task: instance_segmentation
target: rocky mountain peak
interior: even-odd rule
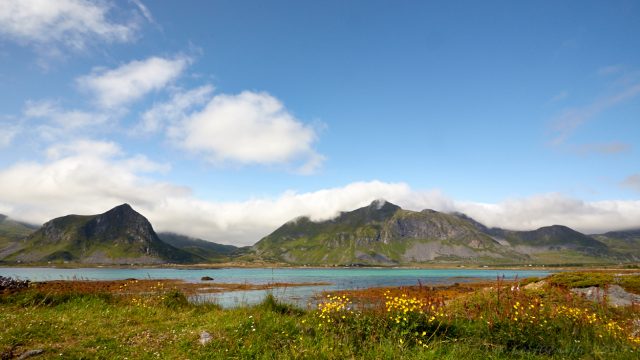
[[[377,199],[372,201],[368,207],[369,209],[374,210],[387,210],[385,211],[393,210],[397,210],[401,209],[400,207],[384,199]]]
[[[102,214],[97,215],[86,224],[85,230],[87,237],[96,237],[106,239],[127,239],[129,242],[136,241],[144,242],[157,237],[149,221],[142,215],[134,210],[130,205],[125,203],[114,208]]]
[[[334,221],[346,221],[350,223],[365,223],[373,221],[383,221],[389,218],[402,208],[385,200],[378,199],[373,201],[370,205],[348,212],[344,212]]]
[[[98,216],[109,217],[129,218],[134,217],[144,217],[137,212],[128,204],[124,202],[124,204],[119,205]]]

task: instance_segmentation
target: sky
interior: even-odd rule
[[[65,214],[99,214],[126,201],[148,218],[158,231],[170,231],[225,244],[250,245],[298,215],[322,221],[382,198],[412,210],[460,211],[487,225],[524,230],[560,223],[589,234],[640,227],[640,5],[635,1],[270,1],[0,0],[0,212],[13,218],[38,224]]]

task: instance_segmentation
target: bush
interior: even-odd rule
[[[283,303],[277,300],[272,293],[268,293],[263,300],[258,306],[259,308],[281,314],[285,314],[302,315],[304,311],[292,305]]]

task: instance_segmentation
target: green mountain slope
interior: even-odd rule
[[[38,230],[21,241],[22,245],[21,250],[6,257],[3,261],[14,262],[57,262],[61,261],[103,264],[160,263],[190,263],[204,261],[204,258],[176,248],[161,241],[146,218],[135,211],[127,204],[123,204],[102,214],[85,216],[81,215],[70,215],[54,219],[46,223]]]
[[[19,239],[24,237],[30,234],[35,231],[38,227],[29,224],[13,220],[7,217],[6,215],[0,214],[0,238],[13,239]]]
[[[158,233],[159,238],[164,242],[174,247],[193,254],[197,256],[202,257],[211,262],[221,262],[230,261],[239,256],[244,254],[248,251],[248,247],[238,247],[230,245],[225,245],[173,233],[165,232],[163,233]]]
[[[0,214],[0,259],[1,259],[15,252],[19,251],[22,246],[19,240],[23,239],[35,231],[38,228],[32,225],[16,221],[9,218],[5,215]]]
[[[379,199],[368,206],[353,211],[341,213],[338,217],[327,221],[315,222],[306,217],[302,217],[287,223],[255,244],[253,248],[258,256],[266,260],[281,261],[297,264],[363,264],[370,265],[383,264],[387,265],[445,261],[511,262],[515,259],[527,259],[526,255],[519,254],[503,246],[468,222],[453,215],[427,210],[419,212],[404,210],[397,206]]]
[[[640,229],[608,232],[603,234],[591,235],[592,237],[605,244],[613,251],[619,254],[619,256],[627,259],[630,261],[640,261]]]

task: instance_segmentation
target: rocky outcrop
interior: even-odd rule
[[[30,281],[26,280],[12,279],[14,278],[0,276],[0,294],[7,292],[11,292],[23,289],[29,287]]]
[[[625,289],[618,285],[610,285],[603,288],[596,287],[576,288],[571,289],[572,292],[583,296],[587,299],[596,302],[607,302],[610,306],[619,307],[630,306],[634,304],[640,304],[640,295],[634,294],[626,291]]]

